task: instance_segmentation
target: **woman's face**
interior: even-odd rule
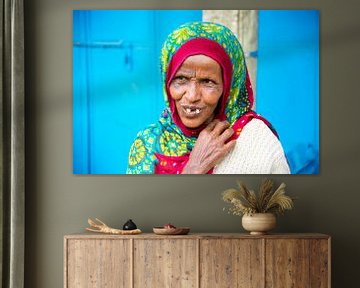
[[[175,103],[178,114],[183,124],[189,128],[196,128],[204,123],[208,123],[213,119],[215,110],[219,100],[222,95],[223,91],[222,71],[220,65],[213,59],[204,55],[195,55],[187,58],[180,67],[170,83],[169,90],[171,96]]]

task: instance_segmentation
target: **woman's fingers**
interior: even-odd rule
[[[215,165],[222,161],[234,148],[236,144],[236,140],[231,140],[223,146],[221,152],[217,158],[216,156],[216,162],[214,163]]]
[[[214,131],[213,130],[215,127],[220,121],[217,119],[216,119],[212,121],[203,129],[208,132]]]
[[[236,140],[232,140],[230,141],[224,145],[224,149],[226,150],[227,154],[231,152],[234,148],[236,144]]]
[[[234,132],[229,123],[225,121],[214,120],[200,133],[198,138],[192,151],[188,162],[184,168],[183,173],[205,173],[215,166],[218,163],[235,147],[236,141],[234,140],[227,142]]]
[[[221,150],[230,137],[232,136],[234,132],[232,128],[228,126],[230,126],[229,122],[225,121],[213,120],[200,134],[197,141],[200,147],[204,146],[204,145],[208,146],[212,146],[216,147]]]
[[[219,135],[221,135],[224,131],[225,130],[230,126],[229,122],[226,121],[222,121],[217,123],[216,124],[212,131],[213,131],[214,134],[218,136]]]
[[[221,141],[225,143],[233,134],[234,132],[234,130],[230,127],[228,128],[222,132],[222,133],[219,137]]]
[[[214,120],[205,128],[207,132],[211,133],[214,136],[224,143],[232,136],[234,132],[230,125],[228,121],[224,121]]]
[[[217,119],[215,119],[207,125],[203,131],[205,130],[207,132],[212,132],[213,135],[218,136],[222,134],[225,130],[229,128],[230,125],[228,121],[220,121]]]

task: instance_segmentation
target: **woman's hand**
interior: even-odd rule
[[[224,158],[234,147],[236,143],[236,140],[232,140],[226,143],[227,140],[231,137],[234,132],[232,128],[230,128],[230,124],[226,121],[213,120],[199,135],[194,147],[190,155],[189,160],[183,169],[182,174],[205,174]]]

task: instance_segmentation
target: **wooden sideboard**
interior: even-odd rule
[[[180,236],[161,236],[153,234],[143,234],[132,236],[122,236],[91,234],[65,235],[64,240],[64,288],[86,288],[90,287],[109,288],[168,288],[172,287],[193,288],[233,288],[237,287],[252,288],[286,288],[290,287],[309,288],[323,288],[331,286],[331,250],[330,237],[322,234],[274,234],[259,236],[252,236],[245,234],[207,234],[203,233]]]

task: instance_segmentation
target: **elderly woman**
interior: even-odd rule
[[[183,25],[169,35],[163,46],[161,56],[161,70],[163,77],[163,85],[166,107],[157,123],[151,125],[139,132],[130,149],[127,173],[132,174],[204,174],[208,173],[225,174],[284,174],[291,173],[281,144],[275,131],[267,120],[251,110],[253,103],[253,94],[241,46],[235,35],[227,28],[219,24],[204,22],[194,22]]]

